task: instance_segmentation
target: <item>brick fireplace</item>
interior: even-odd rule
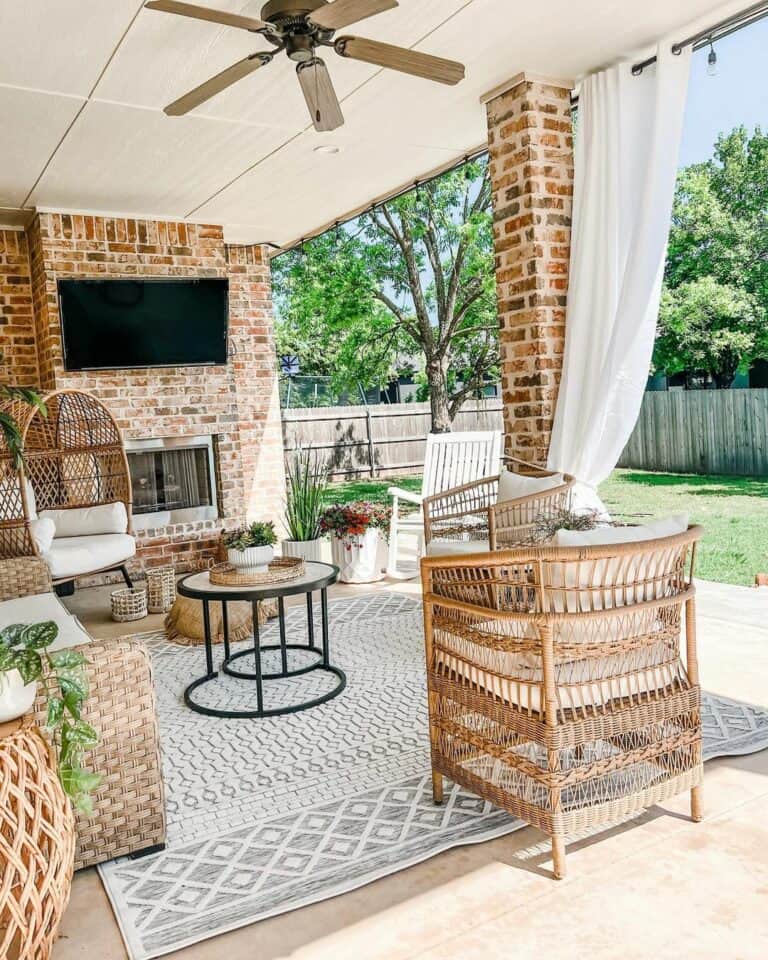
[[[180,499],[172,510],[173,491],[155,510],[144,510],[135,517],[140,550],[133,568],[173,560],[180,570],[190,569],[214,554],[220,530],[249,518],[280,519],[283,497],[282,441],[273,338],[269,263],[263,247],[225,245],[222,227],[186,223],[39,212],[26,232],[0,230],[0,350],[4,354],[0,381],[35,386],[44,391],[69,387],[93,392],[112,410],[132,450],[151,440],[146,449],[205,446],[213,482],[207,512],[189,513]],[[228,277],[230,362],[225,366],[74,372],[64,370],[57,287],[60,278],[137,277]],[[172,491],[180,487],[169,458],[156,460],[155,474]],[[188,470],[203,470],[199,455]],[[148,478],[153,462],[148,460],[144,467]]]

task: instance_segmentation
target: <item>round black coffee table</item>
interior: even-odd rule
[[[292,580],[251,587],[230,587],[211,584],[208,572],[190,574],[179,581],[177,589],[181,596],[202,601],[206,664],[206,674],[188,684],[184,693],[185,702],[190,709],[205,715],[228,718],[264,718],[302,711],[326,702],[340,694],[346,685],[346,677],[343,671],[330,663],[327,588],[338,580],[338,567],[318,562],[306,562],[303,576]],[[214,708],[196,702],[192,696],[194,690],[218,678],[218,671],[214,671],[209,602],[222,602],[223,657],[221,670],[229,676],[254,682],[256,709],[234,710]],[[320,696],[272,709],[264,707],[264,682],[305,675],[314,671],[320,671],[335,676],[336,682],[332,689]],[[231,654],[228,630],[227,601],[246,601],[252,604],[254,646]],[[286,636],[284,597],[306,594],[307,624],[307,644],[287,643]],[[259,602],[277,598],[278,604],[279,644],[261,645],[258,617]],[[321,645],[316,645],[313,612],[313,591],[320,591],[321,613]],[[262,668],[262,654],[268,651],[280,651],[280,670],[266,674]],[[310,657],[310,662],[290,668],[288,651],[301,651],[304,658]],[[253,670],[235,668],[252,657]]]

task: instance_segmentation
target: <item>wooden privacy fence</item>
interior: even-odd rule
[[[649,392],[645,394],[639,419],[619,462],[619,466],[666,472],[681,472],[768,476],[768,389],[734,389],[730,390]]]
[[[387,477],[420,473],[423,468],[427,435],[431,424],[428,403],[405,403],[393,405],[298,408],[282,410],[284,447],[287,455],[299,447],[312,447],[328,458],[332,478]],[[502,405],[500,399],[493,399],[466,403],[453,422],[453,431],[502,430]]]

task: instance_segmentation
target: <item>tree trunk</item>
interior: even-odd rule
[[[431,433],[450,433],[452,420],[450,416],[446,372],[439,360],[428,360],[425,371],[429,388],[429,394],[431,413]]]

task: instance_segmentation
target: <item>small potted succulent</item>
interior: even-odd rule
[[[282,542],[282,552],[284,556],[299,557],[311,561],[321,561],[321,534],[320,523],[323,510],[323,500],[328,484],[328,467],[318,459],[316,452],[297,449],[286,471],[286,482],[287,486],[285,524],[290,537]]]
[[[260,522],[256,521],[223,535],[223,542],[226,549],[228,562],[244,574],[265,572],[274,555],[274,548],[277,538],[273,522]]]
[[[338,504],[327,507],[321,516],[320,525],[321,532],[330,535],[333,563],[340,568],[340,578],[341,582],[360,583],[371,582],[383,578],[382,566],[377,559],[382,531],[386,534],[391,518],[391,507],[366,501],[357,501],[346,504]]]

